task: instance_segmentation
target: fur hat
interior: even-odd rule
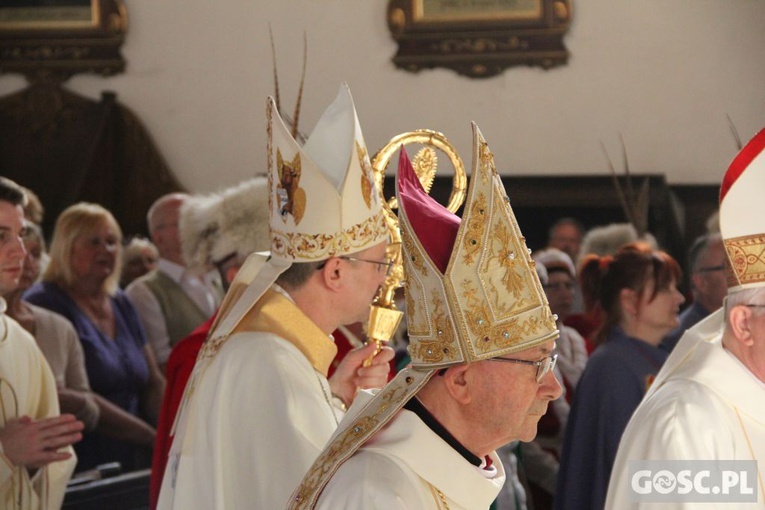
[[[232,255],[245,256],[258,251],[267,251],[270,244],[269,235],[268,180],[264,175],[243,182],[236,186],[208,195],[192,196],[185,202],[180,211],[179,228],[184,259],[189,267],[204,270]]]

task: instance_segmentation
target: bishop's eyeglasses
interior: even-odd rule
[[[488,361],[504,362],[536,366],[536,380],[539,384],[545,376],[551,371],[552,371],[556,363],[559,354],[553,354],[537,361],[498,357],[489,358]]]
[[[387,259],[383,261],[380,261],[365,259],[358,258],[350,256],[338,256],[337,258],[349,261],[353,261],[364,262],[378,265],[378,270],[384,267],[386,276],[390,276],[395,261]],[[327,261],[323,261],[316,269],[318,270],[323,269]]]

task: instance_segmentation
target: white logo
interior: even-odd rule
[[[757,502],[757,461],[629,461],[629,480],[631,491],[631,502]]]

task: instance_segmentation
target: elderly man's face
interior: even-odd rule
[[[577,259],[582,239],[582,234],[578,228],[573,224],[569,223],[563,223],[555,228],[551,235],[548,243],[550,247],[557,248],[566,253],[575,261]]]
[[[552,370],[537,383],[536,376],[537,367],[529,365],[493,362],[488,361],[479,363],[479,396],[475,401],[480,426],[491,449],[495,449],[514,440],[531,441],[536,436],[538,421],[547,410],[548,403],[561,395],[561,387]],[[537,361],[549,356],[554,348],[554,340],[536,347],[515,353],[509,357],[522,360]]]

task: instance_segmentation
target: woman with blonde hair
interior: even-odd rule
[[[40,282],[24,295],[25,300],[63,315],[71,322],[78,334],[85,356],[85,364],[92,389],[137,419],[139,427],[147,427],[146,422],[155,423],[164,388],[164,378],[159,371],[133,306],[118,286],[121,263],[121,229],[110,212],[97,204],[79,203],[64,210],[57,220],[50,249],[50,262]],[[91,468],[106,462],[119,461],[125,471],[145,466],[149,458],[137,458],[134,445],[125,440],[111,438],[101,434],[88,434],[77,446],[78,470]]]

